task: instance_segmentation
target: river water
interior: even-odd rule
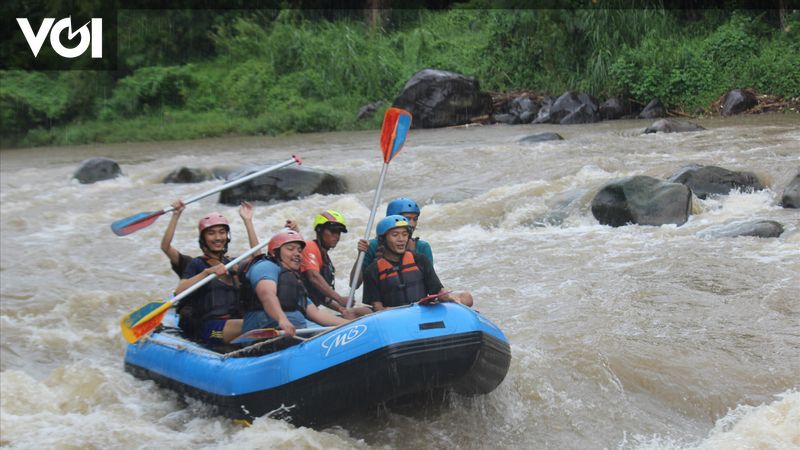
[[[283,161],[296,152],[308,165],[343,176],[350,194],[311,197],[285,203],[256,205],[255,224],[263,240],[294,216],[309,235],[313,214],[325,208],[340,210],[349,220],[351,231],[332,252],[341,293],[346,293],[346,275],[356,257],[355,242],[363,234],[382,162],[377,131],[32,149],[5,149],[0,152],[0,279],[1,372],[0,446],[11,448],[549,448],[557,449],[612,448],[665,449],[800,448],[800,211],[777,207],[783,188],[800,169],[800,115],[766,115],[698,120],[707,132],[641,135],[649,121],[622,121],[570,126],[486,126],[413,131],[389,169],[382,203],[402,194],[424,205],[417,234],[432,243],[437,271],[446,287],[473,291],[477,309],[500,325],[511,341],[513,358],[508,376],[495,392],[477,399],[453,397],[445,407],[382,411],[320,431],[261,417],[248,429],[211,413],[208,408],[123,372],[124,342],[119,333],[118,318],[149,301],[165,297],[177,283],[158,247],[168,216],[129,237],[116,237],[109,223],[140,211],[156,210],[219,185],[219,181],[185,185],[159,183],[168,172],[180,166],[209,167]],[[684,226],[600,226],[588,209],[594,191],[611,178],[641,174],[664,178],[689,162],[756,172],[768,189],[694,202],[694,214]],[[234,207],[221,206],[210,197],[187,207],[174,243],[182,252],[196,253],[196,222],[204,212],[219,210],[233,220],[231,254],[246,250],[245,232]],[[753,218],[777,220],[787,229],[780,238],[708,238],[703,231],[729,222]],[[126,176],[85,186],[70,178],[82,159],[104,155],[119,162]],[[521,146],[517,139],[542,130],[559,132],[566,140]],[[550,225],[537,227],[550,212]]]

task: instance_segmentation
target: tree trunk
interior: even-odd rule
[[[779,0],[779,19],[781,30],[785,32],[786,30],[786,16],[787,12],[785,0]]]
[[[385,14],[385,10],[389,7],[390,0],[367,0],[365,12],[366,20],[371,30],[376,30],[382,27]]]

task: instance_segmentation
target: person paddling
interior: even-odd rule
[[[439,300],[458,302],[470,307],[474,304],[472,295],[465,291],[455,294],[444,289],[431,263],[425,255],[407,250],[411,234],[411,226],[407,218],[401,215],[390,215],[379,221],[376,227],[377,238],[384,251],[364,272],[364,286],[363,303],[372,305],[376,312],[386,308],[411,304],[430,294],[440,294]]]
[[[239,301],[240,307],[244,313],[243,333],[254,329],[280,327],[287,335],[294,336],[296,328],[305,328],[309,320],[324,326],[340,325],[349,321],[323,312],[309,299],[299,271],[305,242],[299,233],[287,229],[275,234],[268,243],[268,256],[260,255],[242,268],[243,275]]]

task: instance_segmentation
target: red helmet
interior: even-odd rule
[[[200,219],[198,226],[199,232],[202,236],[204,230],[217,225],[224,225],[229,231],[230,229],[229,221],[221,214],[217,212],[213,212]]]
[[[268,253],[275,256],[275,250],[288,243],[293,242],[297,242],[301,244],[301,248],[305,248],[305,242],[302,236],[298,233],[292,230],[285,229],[279,232],[273,236],[270,240],[268,244]]]

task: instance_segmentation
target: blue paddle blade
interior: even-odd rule
[[[392,150],[390,154],[390,159],[392,159],[400,150],[404,144],[409,130],[411,125],[411,115],[407,112],[399,116],[396,126],[395,135],[395,139],[393,143]]]
[[[151,212],[142,212],[126,218],[113,222],[111,226],[112,230],[116,235],[121,236],[127,235],[148,226],[164,213],[163,211]]]
[[[149,314],[157,309],[162,306],[164,302],[151,302],[136,310],[130,313],[124,320],[128,327],[133,327],[140,321]]]

